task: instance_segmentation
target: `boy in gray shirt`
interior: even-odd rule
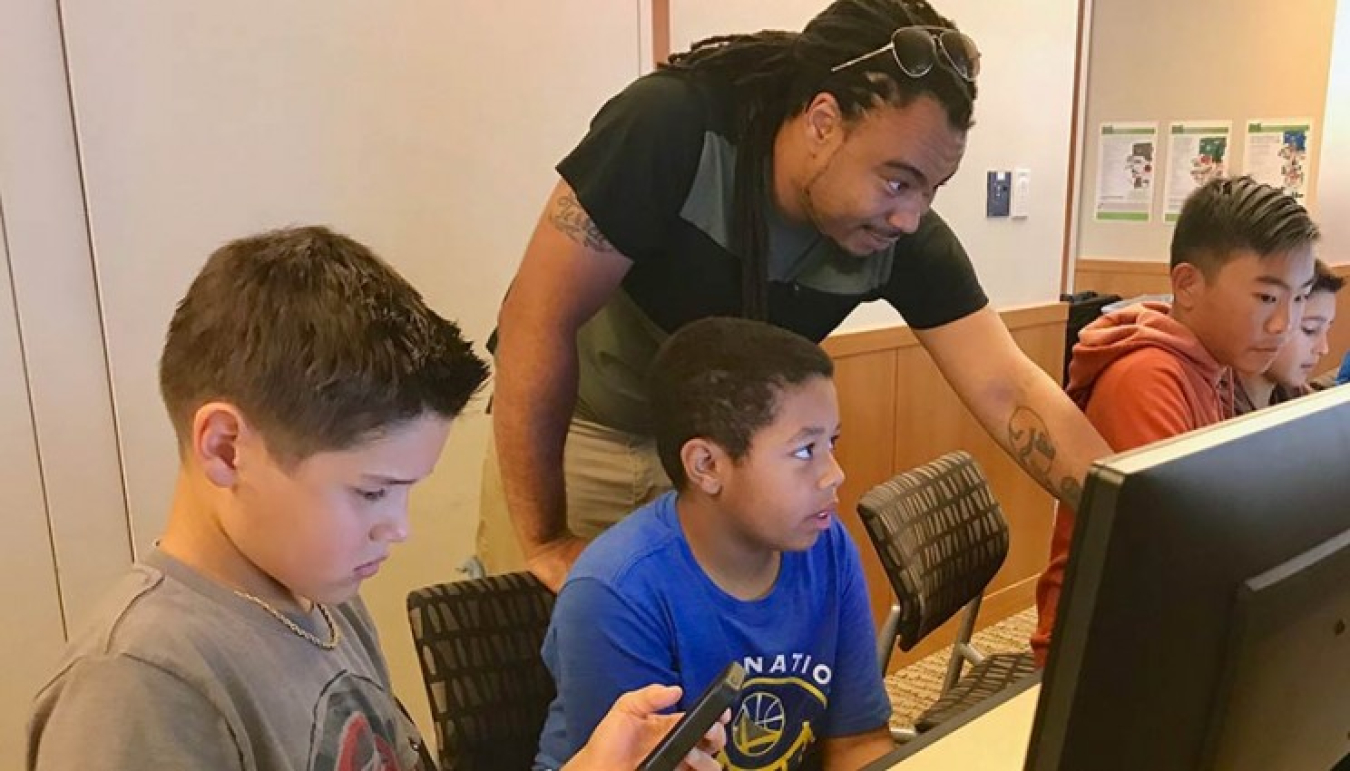
[[[28,769],[114,769],[181,768],[318,771],[333,769],[432,770],[419,733],[394,698],[372,620],[356,593],[362,581],[376,573],[393,545],[408,537],[408,489],[432,471],[452,421],[485,379],[487,370],[454,325],[429,309],[416,290],[364,246],[321,227],[274,231],[228,243],[211,256],[174,313],[160,360],[160,388],[178,439],[180,467],[167,527],[158,544],[112,590],[90,626],[72,638],[58,671],[37,697],[29,728]],[[651,688],[624,696],[572,770],[632,767],[668,726],[672,716],[651,714],[678,700],[678,689]],[[712,769],[720,726],[686,767]]]

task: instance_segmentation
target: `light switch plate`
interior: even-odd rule
[[[1031,173],[1029,169],[1019,168],[1014,171],[1011,192],[1010,213],[1012,218],[1021,220],[1029,216],[1030,198]]]
[[[1007,171],[987,171],[987,218],[1008,217],[1010,213],[1011,197],[1011,174]]]

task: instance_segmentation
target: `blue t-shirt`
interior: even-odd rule
[[[609,529],[585,550],[569,575],[556,604],[542,654],[559,690],[543,731],[537,766],[556,769],[577,752],[620,694],[651,684],[679,684],[685,692],[677,709],[686,710],[730,661],[740,661],[748,674],[729,729],[726,764],[729,769],[798,769],[815,739],[851,735],[885,726],[891,710],[875,655],[875,635],[856,546],[837,520],[808,551],[783,553],[777,582],[765,598],[742,602],[718,588],[696,563],[679,524],[674,493],[668,493]]]

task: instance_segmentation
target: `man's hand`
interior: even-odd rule
[[[663,715],[658,712],[677,703],[683,691],[677,686],[653,685],[622,695],[595,729],[587,744],[564,767],[564,771],[627,771],[636,767],[681,718],[680,714]],[[731,719],[729,710],[709,730],[699,744],[685,759],[680,767],[684,771],[718,771],[721,767],[715,758],[726,744],[725,724]]]
[[[526,561],[528,570],[532,573],[549,589],[556,594],[560,591],[568,573],[585,547],[589,542],[567,532],[566,535],[538,546],[528,547]]]

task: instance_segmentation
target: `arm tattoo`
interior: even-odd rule
[[[599,252],[612,253],[616,251],[604,235],[594,223],[573,194],[566,194],[558,198],[549,216],[549,221],[559,230],[579,245]]]
[[[1009,448],[1013,458],[1023,467],[1032,478],[1067,504],[1076,508],[1081,498],[1081,483],[1073,476],[1065,476],[1056,481],[1051,474],[1057,452],[1044,421],[1034,410],[1020,405],[1013,413],[1008,424]]]

